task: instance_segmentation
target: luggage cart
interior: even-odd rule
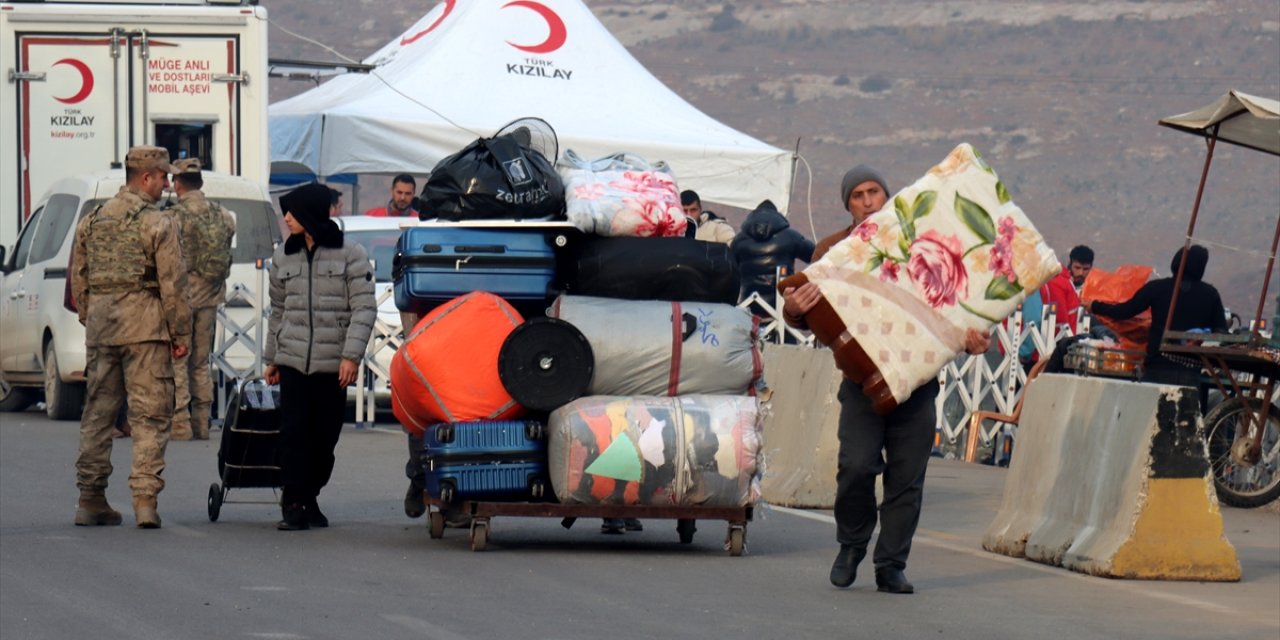
[[[486,550],[491,533],[491,519],[500,516],[523,517],[557,517],[562,519],[561,525],[568,530],[578,518],[637,518],[647,520],[676,520],[676,531],[682,544],[692,544],[697,520],[723,520],[728,523],[724,545],[730,556],[740,556],[745,553],[747,524],[753,519],[753,506],[723,507],[693,507],[573,504],[518,502],[462,502],[460,508],[471,517],[469,536],[471,550],[476,551]],[[445,514],[439,509],[444,504],[427,496],[427,502],[431,507],[428,524],[430,537],[434,539],[442,538],[445,530]]]
[[[220,443],[217,460],[220,482],[211,483],[207,500],[208,517],[211,522],[216,522],[223,504],[228,503],[227,496],[231,488],[271,488],[274,500],[238,500],[233,502],[244,504],[279,504],[278,490],[282,485],[277,450],[280,430],[279,387],[258,378],[244,381],[237,386],[229,400],[227,416]]]

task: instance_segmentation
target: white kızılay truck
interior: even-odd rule
[[[209,170],[242,176],[266,185],[269,179],[267,116],[268,94],[267,13],[255,0],[27,1],[0,0],[0,133],[0,245],[10,247],[41,196],[55,181],[67,176],[120,166],[130,146],[148,144],[166,147],[173,158],[198,157]]]

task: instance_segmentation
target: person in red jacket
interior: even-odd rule
[[[1076,333],[1078,316],[1081,303],[1073,284],[1072,270],[1068,267],[1038,290],[1029,294],[1023,305],[1024,323],[1029,327],[1038,324],[1046,305],[1056,305],[1054,320],[1055,330],[1050,336],[1050,343],[1055,342],[1056,329],[1065,324],[1070,328],[1072,334]],[[1019,361],[1028,372],[1040,356],[1032,338],[1025,338],[1019,349]]]
[[[416,184],[415,178],[408,174],[399,174],[393,180],[390,195],[390,199],[387,206],[368,210],[364,215],[378,217],[419,217],[419,212],[412,207]]]

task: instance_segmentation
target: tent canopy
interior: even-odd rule
[[[456,152],[476,138],[493,135],[502,125],[521,117],[541,117],[556,129],[560,151],[570,149],[591,159],[623,151],[669,164],[681,189],[695,189],[704,200],[748,209],[769,198],[781,209],[788,207],[792,166],[791,154],[737,131],[704,114],[670,90],[630,55],[580,0],[446,0],[364,62],[376,67],[371,73],[342,75],[302,94],[269,106],[272,161],[301,163],[320,176],[348,173],[428,173],[440,159]]]
[[[1216,135],[1219,140],[1280,156],[1280,101],[1253,96],[1231,89],[1227,94],[1208,105],[1187,113],[1164,118],[1159,121],[1160,125],[1207,137]]]

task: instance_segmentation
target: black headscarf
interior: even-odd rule
[[[1183,276],[1183,282],[1202,281],[1206,269],[1209,255],[1207,248],[1195,243],[1186,249],[1187,261]],[[1179,248],[1171,260],[1171,277],[1176,277],[1185,250]]]
[[[281,196],[280,203],[283,211],[293,216],[315,242],[317,246],[333,248],[343,247],[343,233],[329,217],[331,198],[330,188],[320,183],[310,183],[301,186]],[[289,254],[296,253],[305,247],[305,238],[300,234],[293,234],[286,240],[285,252]]]

